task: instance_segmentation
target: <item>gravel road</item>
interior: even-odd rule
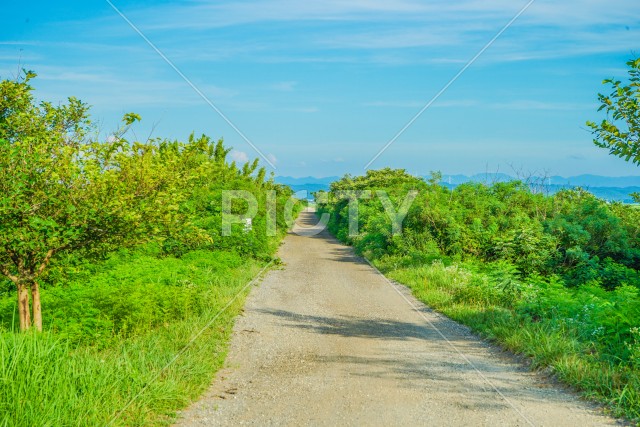
[[[432,311],[414,298],[406,288],[391,283],[351,250],[324,232],[314,237],[305,237],[290,233],[279,250],[285,268],[270,271],[249,296],[244,313],[237,320],[226,365],[202,399],[180,414],[178,426],[254,425],[264,426],[339,425],[369,426],[418,425],[441,426],[596,426],[620,424],[566,390],[562,390],[473,335],[464,327]],[[317,221],[313,212],[302,212],[297,227],[308,227]]]

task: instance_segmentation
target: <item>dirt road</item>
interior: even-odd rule
[[[208,393],[198,402],[183,413],[178,424],[182,426],[217,425],[355,425],[390,426],[394,425],[463,426],[596,426],[617,424],[571,394],[553,387],[539,375],[534,374],[469,333],[467,329],[433,312],[413,298],[404,287],[391,284],[364,261],[325,232],[312,238],[288,234],[279,253],[285,268],[269,272],[261,284],[252,290],[243,315],[237,321],[226,368],[221,371]],[[316,224],[315,214],[305,211],[297,222],[302,226]]]

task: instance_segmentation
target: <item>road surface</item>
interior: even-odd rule
[[[365,426],[595,426],[619,424],[573,394],[550,384],[548,379],[531,372],[512,358],[474,336],[464,327],[432,311],[412,297],[406,288],[393,284],[345,246],[325,232],[313,237],[289,234],[278,252],[285,267],[269,272],[248,298],[244,314],[237,319],[226,365],[203,398],[180,414],[179,426],[251,425],[262,426],[342,425]],[[316,218],[313,212],[302,212],[298,228],[315,224]]]

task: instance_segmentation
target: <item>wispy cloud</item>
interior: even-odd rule
[[[314,106],[311,106],[307,107],[297,107],[287,108],[283,110],[286,111],[298,113],[308,113],[308,114],[312,113],[316,113],[321,111],[320,108]]]
[[[298,84],[298,82],[294,81],[282,81],[284,82],[279,82],[272,84],[268,86],[268,89],[277,91],[290,92],[294,90]]]
[[[29,41],[11,40],[1,41],[0,39],[0,46],[31,46],[40,45],[43,43],[41,42]]]
[[[514,100],[512,101],[503,102],[495,103],[497,102],[483,104],[488,108],[496,109],[517,110],[579,110],[591,108],[593,107],[593,105],[587,104],[556,102],[529,100]]]
[[[154,6],[152,15],[147,15],[147,29],[156,30],[163,30],[179,28],[206,29],[263,22],[338,21],[369,21],[373,18],[380,20],[389,19],[389,14],[398,15],[413,15],[434,10],[433,6],[426,5],[422,2],[401,0],[392,1],[384,0],[356,0],[347,2],[335,0],[319,2],[302,2],[294,0],[252,0],[254,1],[212,3],[205,1],[197,1],[187,5],[158,7]],[[132,12],[132,16],[137,17],[149,12],[149,9],[140,9]],[[161,18],[171,12],[173,19],[169,20]]]
[[[593,105],[589,104],[570,103],[520,99],[501,102],[490,102],[479,100],[465,99],[455,100],[442,101],[434,103],[432,108],[466,108],[479,107],[500,110],[577,110],[593,108]],[[363,103],[362,105],[368,107],[395,108],[417,108],[422,107],[425,102],[415,101],[378,101]]]
[[[362,105],[366,107],[396,108],[409,108],[414,109],[423,107],[425,102],[423,101],[414,100],[412,101],[376,101],[363,103]],[[447,108],[470,107],[476,106],[480,104],[480,101],[474,100],[451,100],[447,101],[441,101],[434,103],[432,108]]]
[[[447,22],[456,21],[485,21],[511,15],[523,5],[516,2],[505,0],[464,0],[453,2],[446,0],[423,1],[399,0],[357,0],[349,1],[329,0],[321,2],[302,2],[295,0],[251,0],[239,2],[225,2],[193,1],[187,4],[145,7],[128,11],[132,16],[145,24],[148,30],[186,29],[207,29],[238,25],[271,22],[329,21],[346,22],[396,22],[400,20],[426,24],[440,21],[444,18]],[[632,21],[640,7],[635,0],[618,0],[614,8],[610,3],[594,0],[567,0],[563,2],[538,2],[523,21],[530,25],[554,25],[567,27],[571,26],[598,25]]]
[[[402,49],[433,46],[458,46],[486,39],[486,32],[492,32],[522,6],[517,2],[502,0],[466,0],[454,2],[440,0],[427,2],[411,1],[363,0],[346,2],[334,0],[322,2],[304,2],[289,0],[252,0],[240,2],[216,2],[195,1],[187,4],[146,7],[128,11],[131,17],[146,31],[157,34],[188,30],[193,31],[200,37],[208,38],[204,31],[225,27],[263,24],[266,32],[270,28],[281,28],[285,23],[297,26],[300,22],[335,23],[334,25],[315,25],[291,39],[286,31],[281,38],[271,36],[268,40],[249,41],[255,51],[268,50],[268,45],[283,44],[290,47],[303,44],[307,47],[338,49]],[[598,35],[593,30],[597,28],[601,40],[602,33],[620,33],[620,39],[630,40],[629,29],[637,31],[640,13],[640,3],[634,0],[619,0],[614,7],[609,3],[593,0],[569,0],[562,2],[536,2],[511,31],[513,40],[522,43],[537,43],[541,41],[530,37],[532,28],[537,28],[536,34],[542,37],[549,36],[539,48],[543,50],[569,39],[573,46],[582,43],[581,49],[620,49],[619,45],[598,43]],[[212,45],[215,52],[221,44],[227,49],[237,48],[232,41],[223,39]]]
[[[361,104],[366,107],[399,108],[421,108],[424,104],[424,102],[416,101],[373,101],[367,102]]]
[[[370,0],[307,2],[292,0],[257,0],[212,2],[198,0],[187,2],[148,6],[122,6],[128,17],[157,43],[170,58],[181,63],[204,62],[223,63],[230,60],[265,63],[311,62],[368,63],[395,65],[440,63],[444,65],[462,62],[515,13],[524,3],[502,0],[435,0],[427,2],[415,0]],[[518,22],[482,59],[482,63],[530,60],[622,51],[635,47],[640,36],[640,3],[636,0],[618,0],[615,5],[597,0],[568,0],[561,2],[537,1]],[[133,34],[116,16],[102,15],[91,22],[81,21],[60,24],[91,32],[97,49],[145,49],[140,43],[121,43]],[[56,43],[55,39],[30,43]],[[242,31],[243,37],[233,37],[235,31]],[[6,44],[23,42],[7,41]]]
[[[37,63],[30,63],[28,68],[34,68],[39,76],[36,82],[36,86],[45,85],[44,90],[40,91],[37,96],[54,101],[61,101],[70,96],[75,96],[92,105],[99,105],[101,109],[133,109],[143,106],[167,105],[180,106],[201,105],[201,101],[187,90],[183,82],[170,77],[164,78],[145,79],[143,75],[134,75],[122,72],[115,67],[107,66],[90,66],[48,65]],[[224,88],[208,83],[203,83],[199,86],[203,92],[215,99],[231,101],[237,93],[235,90]],[[46,84],[48,82],[56,84]]]

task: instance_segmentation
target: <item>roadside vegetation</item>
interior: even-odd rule
[[[141,142],[127,139],[130,129],[140,117],[132,113],[125,115],[122,128],[100,141],[91,122],[87,106],[73,97],[64,105],[36,102],[30,82],[36,75],[28,71],[21,79],[0,81],[0,288],[0,425],[138,425],[163,424],[205,389],[223,360],[234,317],[240,312],[250,279],[270,263],[286,228],[283,208],[292,191],[267,179],[257,160],[240,167],[226,159],[230,149],[206,136],[190,136],[186,142],[155,139]],[[222,194],[224,190],[246,190],[257,197],[259,208],[250,229],[243,224],[232,224],[232,236],[222,236]],[[278,234],[267,233],[267,193],[276,197]],[[238,200],[230,206],[234,213],[246,212],[246,202]],[[219,317],[215,316],[225,306],[230,305]]]
[[[483,336],[499,343],[506,348],[530,358],[535,368],[550,368],[557,377],[581,390],[584,394],[607,404],[617,416],[640,417],[640,272],[640,211],[633,206],[607,203],[582,190],[566,190],[552,196],[534,193],[523,183],[463,184],[452,190],[442,187],[438,173],[428,182],[399,170],[383,169],[358,177],[348,176],[333,184],[326,203],[318,211],[332,214],[328,229],[341,240],[351,245],[389,277],[410,287],[418,298],[453,319],[468,325]],[[401,233],[393,234],[391,221],[379,197],[361,198],[358,203],[359,235],[349,236],[348,194],[355,198],[358,190],[385,190],[395,208],[401,205],[409,191],[419,191],[405,216]]]
[[[508,349],[529,358],[534,368],[546,369],[590,398],[605,404],[614,415],[640,421],[640,210],[638,206],[606,202],[581,189],[564,190],[552,195],[545,194],[543,187],[517,182],[487,184],[467,183],[450,190],[440,185],[441,175],[435,172],[428,181],[411,176],[402,170],[367,171],[365,176],[347,176],[332,184],[328,194],[319,195],[320,212],[330,212],[329,230],[342,241],[350,244],[391,278],[410,287],[416,296],[427,304]],[[605,80],[612,93],[598,96],[607,117],[599,123],[589,122],[597,145],[626,160],[640,165],[640,59],[629,61],[629,81]],[[358,234],[350,233],[349,206],[358,200]],[[402,230],[394,229],[389,212],[405,213]],[[418,193],[407,212],[401,209],[411,191]],[[378,190],[388,195],[392,206],[376,195]]]

